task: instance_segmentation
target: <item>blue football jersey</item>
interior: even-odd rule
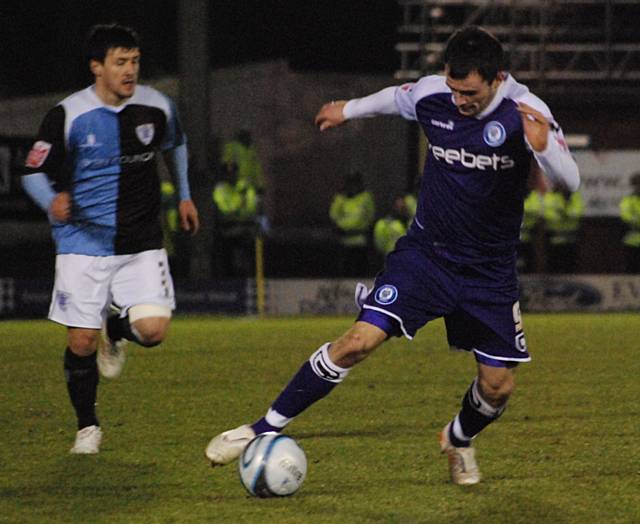
[[[403,117],[418,121],[428,139],[428,148],[413,231],[421,240],[450,260],[463,263],[477,263],[514,257],[519,237],[527,181],[534,155],[525,140],[521,116],[517,109],[517,103],[521,101],[540,111],[552,121],[552,126],[557,127],[547,106],[524,86],[509,76],[502,82],[492,102],[481,114],[472,117],[459,114],[444,76],[427,76],[417,82],[399,86],[395,92],[395,102]]]
[[[157,166],[157,153],[184,144],[186,139],[180,125],[174,104],[169,98],[151,87],[139,85],[130,99],[120,106],[107,106],[97,96],[93,86],[72,94],[47,113],[26,163],[26,174],[45,172],[54,183],[56,191],[69,191],[72,196],[72,217],[67,223],[54,223],[52,228],[58,254],[81,254],[97,256],[134,253],[163,247],[162,232],[159,216],[161,207],[160,182]]]

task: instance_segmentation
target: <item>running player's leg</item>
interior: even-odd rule
[[[121,311],[108,317],[106,324],[106,332],[110,341],[129,340],[146,347],[156,346],[164,340],[170,323],[172,311],[175,307],[174,290],[165,249],[147,251],[127,256],[126,262],[121,265],[113,279],[111,286],[114,302],[121,307]]]
[[[172,313],[171,307],[147,302],[133,305],[127,308],[123,308],[123,312],[116,312],[108,316],[106,322],[106,331],[109,341],[116,344],[123,340],[132,341],[144,347],[152,347],[160,344],[164,339],[168,330]]]
[[[96,351],[99,335],[99,330],[82,328],[68,328],[68,344],[64,356],[64,371],[68,394],[77,418],[77,431],[75,443],[70,452],[77,454],[91,454],[98,453],[102,435],[96,412],[97,389],[99,382],[99,375],[96,360]]]
[[[64,374],[70,401],[75,411],[77,422],[76,442],[70,452],[81,454],[98,453],[102,434],[95,407],[99,377],[96,359],[96,349],[98,344],[102,311],[108,299],[109,264],[104,257],[93,257],[77,255],[57,255],[56,260],[56,275],[49,318],[54,321],[67,326],[67,345],[64,355]]]

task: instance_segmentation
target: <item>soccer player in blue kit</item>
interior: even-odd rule
[[[196,233],[199,227],[198,212],[190,197],[186,142],[173,102],[154,88],[138,85],[141,52],[137,34],[130,28],[113,24],[95,26],[89,33],[86,52],[95,84],[66,98],[47,113],[26,161],[26,173],[22,179],[25,190],[49,216],[56,247],[56,271],[49,318],[67,327],[67,346],[64,357],[64,370],[69,396],[77,417],[77,434],[71,454],[93,454],[99,452],[102,432],[95,410],[99,373],[111,378],[118,376],[124,363],[124,342],[130,340],[149,348],[164,340],[175,304],[174,293],[159,216],[161,208],[160,180],[157,164],[158,153],[163,153],[169,170],[177,183],[180,195],[179,214],[183,229]],[[117,314],[109,314],[112,302],[121,308]],[[105,335],[100,343],[101,326]]]
[[[440,449],[447,455],[453,483],[465,485],[478,483],[481,477],[471,442],[484,428],[502,415],[514,387],[514,367],[529,360],[518,302],[519,293],[516,269],[516,250],[522,218],[527,178],[535,161],[551,181],[575,191],[580,183],[578,169],[568,150],[561,131],[545,104],[503,70],[503,47],[491,34],[478,27],[467,27],[451,35],[444,53],[445,74],[423,77],[419,81],[385,89],[367,97],[325,104],[314,119],[322,132],[354,119],[396,114],[420,124],[429,143],[416,217],[407,233],[386,258],[384,270],[377,276],[371,293],[361,295],[362,308],[356,323],[337,340],[323,345],[306,361],[261,419],[250,425],[244,425],[213,437],[205,452],[212,465],[226,464],[236,458],[255,434],[280,431],[295,417],[345,379],[352,368],[391,336],[413,337],[417,330],[435,318],[444,317],[449,346],[472,352],[477,363],[477,375],[463,396],[461,409],[440,433]]]

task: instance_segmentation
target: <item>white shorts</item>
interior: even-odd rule
[[[74,327],[99,329],[109,306],[112,302],[122,309],[124,315],[132,305],[151,304],[165,306],[175,310],[174,290],[165,249],[157,249],[129,255],[95,256],[64,254],[56,256],[55,281],[48,318],[65,326]]]

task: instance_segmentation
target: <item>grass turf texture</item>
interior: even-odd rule
[[[282,499],[249,498],[239,481],[236,464],[213,470],[206,463],[202,452],[212,435],[260,417],[305,358],[322,343],[336,337],[352,323],[349,318],[255,319],[175,318],[167,341],[157,349],[129,348],[126,367],[120,379],[100,383],[98,412],[105,433],[101,454],[92,457],[68,455],[76,427],[61,373],[65,330],[47,321],[0,322],[0,522],[174,522],[285,523],[366,522],[607,523],[638,522],[640,511],[639,409],[638,315],[524,315],[527,337],[534,361],[517,369],[517,390],[503,418],[483,432],[476,442],[484,482],[467,489],[449,484],[446,460],[439,452],[436,434],[455,413],[476,368],[472,356],[447,350],[443,322],[437,321],[422,330],[413,342],[395,339],[384,345],[328,397],[311,408],[287,429],[306,452],[309,463],[308,477],[296,496]]]

